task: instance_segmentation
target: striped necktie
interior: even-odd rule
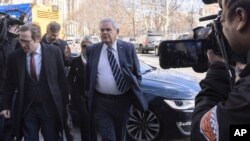
[[[124,79],[123,75],[119,66],[118,65],[114,55],[112,52],[112,47],[108,47],[107,50],[107,54],[109,62],[113,75],[119,91],[123,93],[126,92],[127,88],[128,88]]]

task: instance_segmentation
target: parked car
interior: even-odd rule
[[[173,70],[164,70],[148,65],[140,60],[140,67],[142,75],[142,80],[141,89],[143,93],[145,98],[149,104],[149,109],[143,113],[134,107],[126,127],[127,131],[127,141],[154,141],[176,139],[181,139],[186,138],[190,135],[191,117],[194,107],[194,99],[200,89],[197,79],[193,77],[185,75]],[[77,127],[79,124],[80,119],[77,112],[75,111],[73,106],[72,109],[72,116],[74,125]]]
[[[143,113],[137,109],[134,108],[126,127],[129,140],[136,141],[154,141],[174,139],[179,139],[186,138],[190,135],[191,117],[194,107],[194,101],[195,97],[200,89],[197,79],[180,73],[173,70],[167,70],[157,69],[144,63],[140,61],[141,70],[142,76],[142,81],[141,88],[145,98],[149,104],[149,110]]]
[[[138,46],[138,43],[136,39],[137,38],[131,37],[122,37],[124,38],[119,38],[122,40],[126,42],[128,42],[134,45],[137,50]]]
[[[137,42],[138,42],[136,46],[137,50],[141,53],[142,53],[154,50],[156,55],[160,54],[159,53],[159,45],[162,40],[162,34],[156,33],[149,33],[146,35],[142,35],[138,37],[137,38]]]
[[[191,39],[191,38],[189,34],[183,34],[178,37],[179,40],[184,39]]]
[[[135,45],[137,42],[135,38],[133,37],[124,37],[126,38],[122,38],[122,40],[133,44]]]

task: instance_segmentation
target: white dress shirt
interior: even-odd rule
[[[35,53],[34,56],[35,60],[36,72],[37,80],[39,80],[40,72],[41,72],[41,68],[42,58],[41,46],[39,43],[39,45],[34,53]],[[26,55],[27,63],[27,68],[29,75],[30,73],[30,65],[31,53],[27,53]]]
[[[109,45],[103,44],[101,51],[98,65],[97,70],[97,82],[95,88],[98,92],[102,93],[107,94],[117,95],[122,94],[118,89],[117,85],[116,84],[115,79],[112,72],[109,62],[107,54],[107,50],[108,46]],[[119,61],[117,46],[117,42],[116,40],[112,46],[112,51],[115,57],[116,61],[118,64],[118,66],[120,66]]]

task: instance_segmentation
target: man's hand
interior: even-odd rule
[[[13,25],[9,27],[8,31],[13,34],[15,35],[19,35],[19,25]]]
[[[216,55],[212,49],[208,49],[210,50],[207,50],[207,54],[209,62],[212,64],[215,62],[225,62],[225,59],[218,55]]]
[[[0,112],[0,116],[1,115],[5,118],[10,118],[10,110],[4,110]]]

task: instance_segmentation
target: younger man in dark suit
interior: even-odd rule
[[[59,48],[40,43],[41,37],[41,33],[40,29],[37,25],[31,24],[29,25],[25,25],[20,28],[20,33],[18,41],[21,43],[21,47],[10,54],[7,66],[7,76],[3,87],[3,91],[0,95],[2,99],[1,113],[0,114],[6,118],[14,117],[17,141],[21,141],[21,134],[23,134],[25,141],[39,140],[39,132],[40,128],[45,141],[57,141],[62,140],[62,132],[64,124],[65,106],[69,101],[67,85],[67,81],[64,73],[62,56]],[[14,112],[11,113],[13,94],[16,89],[17,91],[16,97],[14,103]]]

